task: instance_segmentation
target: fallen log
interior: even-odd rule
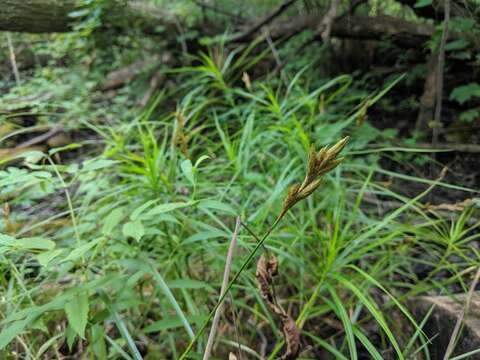
[[[35,33],[68,32],[72,30],[76,19],[70,16],[71,13],[79,9],[76,5],[76,0],[0,0],[0,31],[26,32]],[[108,7],[104,12],[106,21],[110,24],[115,25],[127,19],[129,25],[136,23],[147,32],[151,31],[161,25],[168,30],[174,30],[174,21],[168,14],[158,7],[138,1],[131,1],[113,0],[106,3]]]
[[[74,24],[74,19],[68,15],[72,12],[79,9],[75,7],[75,0],[4,0],[0,0],[0,31],[13,31],[39,33],[54,32],[67,32],[71,30]],[[331,31],[331,37],[367,39],[381,39],[386,36],[402,46],[417,46],[428,40],[434,31],[434,26],[427,24],[412,22],[389,16],[366,17],[358,16],[345,16],[333,21]],[[108,3],[108,11],[104,10],[106,23],[119,28],[136,24],[146,33],[154,32],[158,26],[162,25],[167,33],[177,33],[175,20],[158,7],[133,0],[129,1],[113,0]],[[320,30],[321,20],[325,17],[320,14],[311,14],[293,17],[284,22],[280,22],[269,26],[269,21],[276,17],[271,15],[259,22],[260,26],[268,26],[272,39],[289,37],[306,29]],[[252,40],[260,29],[258,24],[240,36],[234,37],[230,41],[239,42],[248,42]],[[284,3],[274,15],[288,7],[294,1],[290,0]]]
[[[435,27],[429,24],[417,23],[412,22],[390,16],[382,15],[384,16],[370,17],[357,16],[343,17],[333,22],[331,30],[331,36],[342,38],[354,38],[366,40],[380,40],[387,37],[399,45],[407,47],[415,47],[427,41],[435,31]],[[323,17],[318,15],[313,15],[297,17],[286,22],[275,24],[270,27],[270,34],[273,39],[286,38],[290,37],[308,29],[315,30],[320,27],[320,22]]]

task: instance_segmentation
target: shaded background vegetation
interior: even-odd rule
[[[1,68],[0,91],[0,194],[3,206],[0,240],[1,327],[0,354],[4,359],[71,358],[126,359],[201,358],[208,334],[202,330],[217,302],[227,251],[237,215],[251,231],[241,229],[231,271],[242,269],[248,255],[277,216],[289,186],[303,179],[309,151],[350,136],[342,165],[324,177],[319,190],[287,214],[260,251],[278,257],[280,273],[275,280],[278,299],[302,330],[299,358],[426,359],[442,356],[447,346],[422,330],[429,316],[415,314],[416,297],[467,293],[478,266],[478,220],[480,96],[480,6],[477,0],[448,1],[414,0],[181,1],[31,0],[26,1],[0,0]],[[274,358],[284,352],[282,329],[257,290],[254,264],[245,268],[227,296],[213,352],[217,358]],[[183,353],[193,338],[197,340],[188,354]],[[454,357],[464,353],[459,345]]]

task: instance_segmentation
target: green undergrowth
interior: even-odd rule
[[[342,164],[326,176],[318,191],[289,212],[264,245],[279,258],[280,274],[276,280],[276,292],[302,328],[302,359],[311,359],[328,352],[338,359],[377,358],[428,358],[427,338],[405,305],[413,296],[467,291],[471,273],[478,264],[478,253],[472,242],[478,238],[475,201],[458,216],[445,216],[422,206],[433,187],[459,188],[452,184],[418,178],[381,169],[377,162],[393,150],[387,147],[395,132],[377,130],[365,120],[366,105],[373,106],[402,76],[370,95],[354,90],[351,76],[345,75],[326,81],[312,80],[309,69],[268,80],[250,78],[248,74],[264,55],[247,50],[198,56],[189,67],[172,70],[167,74],[179,84],[174,91],[160,92],[138,117],[119,117],[106,123],[85,120],[83,124],[101,140],[101,153],[64,162],[58,156],[70,148],[22,154],[22,163],[5,164],[0,172],[1,195],[7,203],[0,237],[1,305],[0,357],[34,359],[62,354],[82,354],[87,358],[110,359],[140,359],[179,358],[194,337],[200,339],[185,357],[200,358],[208,333],[198,334],[218,298],[225,259],[236,216],[257,234],[263,234],[279,213],[288,186],[303,179],[310,147],[332,144],[348,134],[351,138]],[[215,353],[219,359],[241,348],[245,358],[261,358],[262,341],[267,346],[269,359],[282,352],[282,334],[258,293],[253,265],[244,270],[229,294]],[[237,272],[256,243],[254,237],[242,227],[232,271]],[[424,183],[424,190],[414,198],[407,198],[390,186],[398,180]],[[474,198],[476,191],[460,187]]]

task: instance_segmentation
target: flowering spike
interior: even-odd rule
[[[343,157],[337,159],[337,155],[343,150],[349,139],[349,137],[344,137],[331,147],[323,147],[320,151],[316,152],[313,146],[310,149],[306,175],[302,183],[293,185],[289,188],[288,193],[284,201],[283,207],[278,219],[279,220],[292,207],[299,201],[304,199],[314,192],[320,185],[323,175],[324,175],[335,168],[343,161]]]

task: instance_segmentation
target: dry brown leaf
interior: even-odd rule
[[[247,72],[243,72],[242,76],[242,80],[244,83],[246,87],[250,92],[252,88],[252,87],[250,78]]]
[[[452,212],[458,211],[462,211],[466,208],[470,206],[474,203],[473,199],[470,199],[470,198],[463,201],[451,204],[449,203],[444,203],[436,205],[434,205],[428,204],[424,206],[426,210],[439,210],[454,211]]]
[[[283,330],[285,341],[287,345],[286,352],[278,360],[292,360],[297,358],[299,354],[300,346],[300,331],[296,325],[295,321],[293,320],[291,316],[287,316],[283,323]]]
[[[279,265],[276,256],[270,256],[268,260],[263,254],[258,260],[256,274],[258,288],[263,299],[270,309],[280,320],[282,324],[282,330],[287,348],[284,354],[277,359],[282,360],[293,360],[297,358],[300,350],[300,331],[292,317],[288,315],[281,305],[278,302],[273,289],[273,277],[278,274],[278,269]]]

